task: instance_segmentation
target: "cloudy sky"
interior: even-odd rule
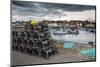
[[[95,6],[83,5],[66,4],[48,3],[32,2],[28,1],[12,1],[12,6],[11,4],[12,8],[12,21],[16,21],[18,20],[22,21],[23,20],[25,21],[30,20],[34,18],[38,19],[39,20],[44,20],[42,19],[51,20],[95,20]]]

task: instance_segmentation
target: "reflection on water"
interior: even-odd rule
[[[88,44],[89,40],[90,41],[94,42],[95,45],[95,33],[91,33],[83,30],[79,30],[79,34],[75,35],[76,34],[72,34],[60,35],[54,35],[53,32],[55,31],[50,31],[51,33],[51,35],[54,40],[65,41],[75,42],[80,43]]]

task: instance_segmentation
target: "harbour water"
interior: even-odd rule
[[[89,42],[93,42],[95,45],[95,35],[97,34],[93,33],[83,30],[79,30],[79,34],[72,34],[58,35],[54,35],[53,32],[55,31],[51,30],[50,33],[51,31],[51,35],[54,40],[62,41],[66,41],[79,43],[88,44]]]

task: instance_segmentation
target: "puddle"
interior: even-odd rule
[[[85,55],[92,56],[96,56],[96,49],[94,48],[86,50],[84,50],[80,51],[80,54]]]
[[[68,42],[64,43],[64,48],[76,48],[79,47],[75,44],[77,43],[71,43]]]

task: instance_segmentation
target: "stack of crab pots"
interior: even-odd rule
[[[42,21],[38,23],[38,24],[34,26],[30,23],[32,22],[26,23],[25,23],[23,31],[18,31],[16,30],[12,31],[12,49],[17,51],[22,52],[26,54],[28,54],[41,57],[47,59],[52,55],[55,55],[57,52],[57,50],[53,44],[54,43],[50,35],[50,32],[48,30],[48,24],[46,22]]]

